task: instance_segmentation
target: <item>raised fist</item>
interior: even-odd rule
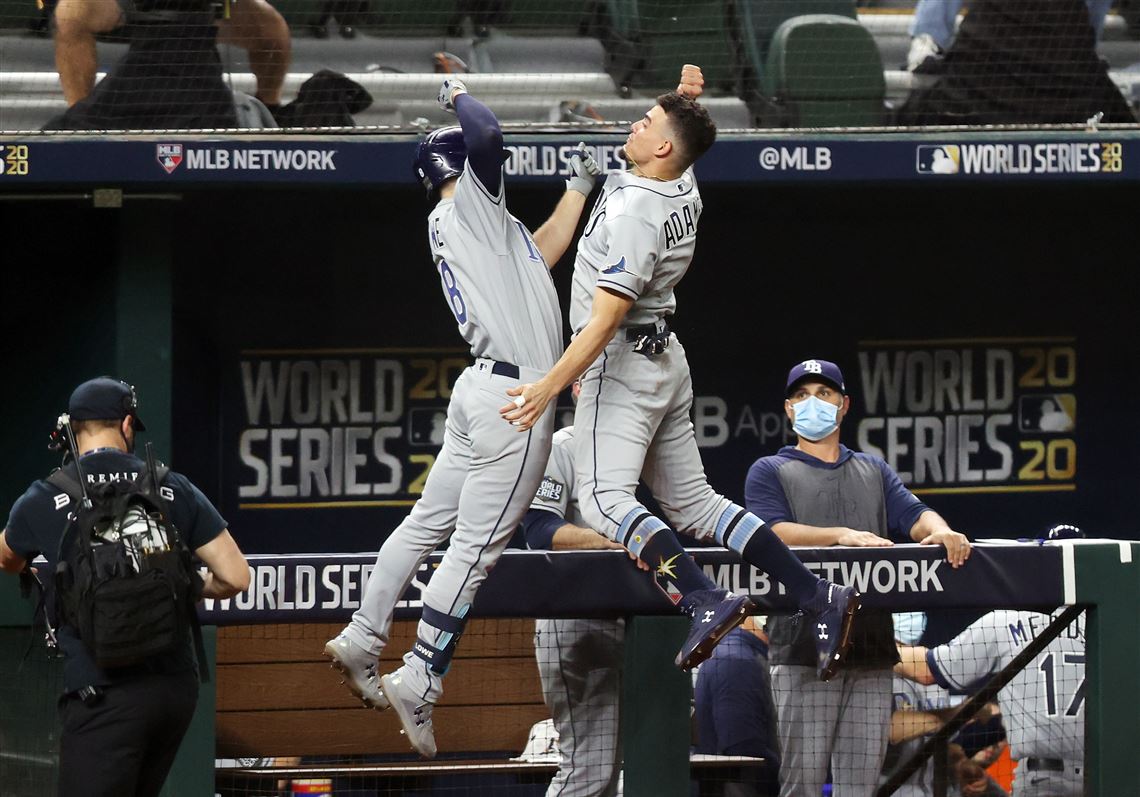
[[[442,83],[437,97],[439,105],[443,110],[455,112],[454,100],[455,96],[460,93],[467,93],[467,88],[461,80],[455,77],[447,77]]]
[[[685,64],[682,69],[680,81],[677,87],[676,92],[680,95],[695,99],[703,93],[704,79],[700,67],[692,64]]]

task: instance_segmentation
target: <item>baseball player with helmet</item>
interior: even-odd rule
[[[668,326],[676,304],[674,289],[691,264],[702,204],[691,166],[715,141],[716,126],[696,100],[705,83],[699,66],[685,65],[677,91],[665,94],[633,127],[623,148],[628,170],[609,175],[579,242],[573,280],[570,319],[576,336],[559,361],[544,377],[509,391],[524,403],[502,407],[503,417],[523,432],[541,420],[550,401],[583,372],[581,397],[575,413],[576,467],[583,515],[589,526],[609,536],[670,579],[683,596],[681,606],[692,618],[691,631],[675,661],[686,670],[708,657],[716,643],[756,607],[746,598],[717,588],[682,549],[673,530],[707,539],[734,550],[778,579],[819,628],[818,672],[826,680],[842,663],[859,598],[854,590],[823,581],[807,570],[762,520],[713,490],[706,478],[690,416],[693,392],[686,352]],[[640,478],[646,483],[672,523],[671,527],[648,511],[634,496]]]
[[[359,608],[343,632],[325,646],[325,652],[345,677],[348,688],[372,708],[393,707],[413,748],[428,759],[436,753],[431,711],[442,692],[442,676],[447,670],[475,594],[529,506],[547,465],[554,415],[546,412],[522,435],[503,425],[497,411],[511,386],[537,378],[556,360],[561,346],[561,316],[548,265],[556,263],[568,247],[598,170],[582,144],[572,161],[572,176],[551,217],[533,234],[507,210],[503,171],[503,136],[493,112],[468,94],[460,80],[445,79],[438,96],[441,106],[457,114],[461,125],[433,131],[417,148],[413,168],[435,203],[428,217],[429,244],[446,301],[476,361],[457,380],[448,406],[443,444],[418,502],[381,547]],[[417,641],[397,671],[377,679],[377,658],[388,640],[394,606],[427,556],[450,537],[450,545],[425,591]]]
[[[1012,758],[1018,762],[1013,788],[1013,797],[1080,797],[1084,792],[1085,614],[1079,615],[998,693]],[[920,646],[899,648],[902,661],[896,668],[897,673],[923,684],[936,684],[956,692],[968,691],[1007,666],[1057,616],[1029,611],[1000,610],[984,615],[947,644],[928,649]],[[1062,540],[1083,535],[1074,527],[1068,526],[1047,532],[1046,540]]]

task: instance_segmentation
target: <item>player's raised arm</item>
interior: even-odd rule
[[[467,150],[468,163],[481,184],[495,197],[499,194],[502,181],[503,137],[498,121],[493,112],[485,105],[471,96],[462,80],[448,78],[443,81],[438,98],[441,107],[455,112],[459,120]]]
[[[535,232],[533,237],[549,268],[553,268],[570,245],[586,200],[601,170],[584,142],[580,142],[570,156],[571,177],[566,181],[566,190],[550,217]]]

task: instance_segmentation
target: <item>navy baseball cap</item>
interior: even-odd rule
[[[829,361],[817,359],[808,359],[792,367],[788,375],[786,386],[786,396],[791,394],[798,385],[807,381],[816,381],[831,385],[842,393],[846,394],[844,379],[841,371],[837,365]]]
[[[145,426],[137,413],[137,395],[133,386],[112,377],[99,377],[87,381],[78,386],[71,395],[68,405],[68,413],[73,420],[120,420],[129,416],[134,419],[134,428],[138,431],[145,431]]]

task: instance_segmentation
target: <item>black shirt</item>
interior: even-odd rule
[[[44,480],[36,480],[15,503],[10,513],[5,532],[5,540],[14,553],[29,561],[42,553],[48,565],[40,570],[40,579],[48,588],[48,599],[51,606],[51,578],[58,556],[61,536],[67,525],[67,515],[71,508],[71,499],[59,489]],[[215,539],[228,525],[211,503],[186,477],[170,471],[161,486],[170,509],[171,519],[186,545],[193,551]],[[122,670],[106,670],[98,667],[73,628],[65,625],[56,630],[59,644],[65,656],[64,690],[71,692],[89,685],[108,686],[120,678],[133,676],[141,668],[135,667]],[[81,463],[89,486],[116,480],[134,480],[144,469],[144,462],[134,455],[113,449],[100,449],[82,456]],[[147,672],[176,672],[196,667],[190,640],[187,636],[186,644],[172,653],[156,658],[143,667]],[[77,474],[73,463],[65,468],[73,477]]]

